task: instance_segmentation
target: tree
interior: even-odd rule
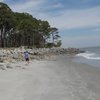
[[[45,46],[48,42],[47,40],[52,34],[53,46],[55,46],[55,43],[58,41],[58,45],[60,43],[58,40],[59,40],[60,36],[58,34],[58,30],[57,28],[53,28],[50,26],[48,21],[46,21],[39,19],[39,20],[35,18],[31,15],[27,13],[22,13],[14,12],[8,7],[9,6],[3,3],[0,3],[0,44],[1,42],[0,47],[14,47],[18,46],[16,47],[23,46],[32,46],[40,48],[41,47],[45,47]],[[50,45],[52,44],[48,45],[48,46],[52,46]]]
[[[49,32],[50,26],[48,22],[46,21],[38,20],[38,34],[40,38],[39,37],[40,41],[39,39],[38,43],[41,47],[45,47],[46,42],[47,38],[51,37],[50,36]]]
[[[6,4],[0,3],[0,29],[1,37],[0,35],[1,39],[1,46],[4,47],[6,46],[6,42],[7,36],[11,31],[14,27],[14,19],[13,12],[11,10]]]
[[[50,28],[50,32],[52,39],[52,43],[54,47],[57,43],[62,42],[58,40],[60,39],[58,38],[62,38],[58,35],[58,29],[54,27],[52,27]]]

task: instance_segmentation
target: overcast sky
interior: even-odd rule
[[[66,47],[77,47],[94,46],[100,46],[100,0],[0,0],[2,2],[4,2],[8,4],[13,11],[20,12],[27,12],[31,14],[38,19],[46,20],[51,24],[49,25],[54,26],[59,29],[59,32],[62,37],[62,41],[63,45],[61,46]]]

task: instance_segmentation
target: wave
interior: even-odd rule
[[[100,60],[100,57],[97,57],[95,53],[91,53],[87,51],[88,52],[82,53],[80,53],[75,56],[82,57],[83,57],[87,59],[96,60]]]

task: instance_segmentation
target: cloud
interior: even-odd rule
[[[63,4],[59,3],[52,5],[52,8],[63,8]]]
[[[4,2],[4,0],[0,0],[0,2]]]
[[[100,35],[94,35],[90,36],[84,36],[70,37],[63,37],[62,40],[63,44],[62,47],[82,47],[95,46],[99,46],[100,40]]]
[[[82,10],[66,10],[59,12],[59,16],[54,16],[50,15],[48,16],[44,14],[42,17],[44,17],[44,19],[48,19],[50,21],[51,25],[55,26],[62,30],[63,28],[63,30],[66,29],[82,28],[83,28],[95,26],[98,26],[100,23],[98,23],[100,20],[100,15],[99,10],[100,12],[100,7],[96,7],[98,8],[94,8]]]
[[[100,7],[95,8],[82,10],[63,10],[58,13],[54,14],[55,13],[43,12],[37,13],[36,17],[39,18],[46,20],[48,20],[52,26],[54,26],[60,29],[61,30],[69,29],[80,28],[84,28],[89,27],[98,26],[100,23],[98,23],[100,20],[100,15],[99,10],[100,12]],[[33,14],[34,16],[34,13]]]
[[[100,27],[98,27],[92,30],[92,31],[97,33],[98,31],[100,34]]]
[[[68,29],[74,29],[87,28],[96,27],[100,26],[100,6],[95,7],[91,8],[87,8],[87,7],[83,9],[68,9],[64,8],[64,7],[63,3],[59,2],[57,1],[59,0],[54,0],[54,1],[59,3],[54,3],[52,0],[52,3],[47,0],[25,0],[25,1],[21,3],[22,2],[13,3],[15,4],[9,3],[11,8],[13,11],[22,12],[27,12],[33,15],[33,17],[37,17],[36,18],[49,21],[50,25],[58,28],[61,33],[62,31],[62,30],[67,32]],[[62,36],[63,47],[69,46],[76,47],[95,45],[99,45],[100,41],[100,36],[98,35],[94,35],[88,36],[90,35],[85,36],[85,35],[74,37],[73,38],[73,34],[71,37],[64,37]],[[95,29],[97,28],[91,30],[95,33],[98,32],[99,32],[100,29],[99,28]],[[84,2],[82,1],[87,2],[87,0],[85,0],[81,1]],[[87,32],[87,34],[91,34],[89,33]],[[90,0],[88,0],[88,1],[92,1]],[[82,34],[81,32],[80,34]],[[76,31],[75,32],[76,34]]]
[[[43,4],[42,3],[46,0],[28,0],[25,2],[19,3],[12,5],[13,4],[10,5],[13,10],[13,11],[22,12],[28,12],[30,10],[34,11],[32,10],[36,11],[41,7],[39,6]]]
[[[59,2],[55,4],[52,3],[52,5],[47,3],[47,1],[45,0],[26,0],[28,1],[18,4],[20,3],[14,4],[16,5],[11,5],[11,7],[14,11],[23,12],[28,12],[32,14],[34,16],[40,19],[47,20],[48,20],[51,25],[56,27],[60,29],[61,30],[69,29],[80,28],[88,27],[97,26],[100,24],[99,21],[100,23],[100,15],[99,10],[100,12],[100,7],[91,8],[85,9],[77,9],[73,10],[69,9],[60,9],[59,11],[55,10],[56,8],[63,8],[63,5],[60,3]],[[54,13],[54,9],[55,11]]]

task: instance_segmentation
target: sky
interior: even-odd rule
[[[3,2],[8,4],[8,5],[13,11],[18,12],[27,12],[29,13],[38,19],[47,20],[50,24],[53,28],[54,27],[58,28],[60,34],[62,38],[62,47],[87,47],[96,46],[100,46],[100,0],[0,0],[0,2]]]

